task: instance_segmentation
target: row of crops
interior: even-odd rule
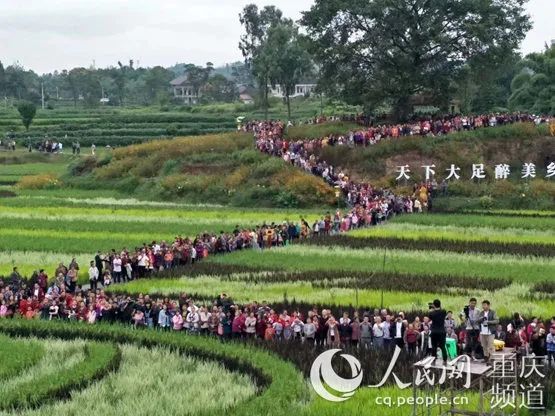
[[[155,413],[190,415],[212,415],[216,414],[277,416],[295,414],[306,416],[369,414],[369,409],[376,409],[376,397],[411,397],[412,389],[402,390],[388,384],[380,388],[361,387],[350,401],[338,404],[326,401],[311,393],[310,388],[303,378],[309,375],[311,362],[323,350],[296,343],[220,342],[210,337],[185,335],[177,332],[139,331],[117,325],[68,324],[57,321],[0,320],[0,360],[11,363],[0,375],[3,384],[0,390],[1,415],[5,416],[18,415],[81,415],[110,414],[143,416]],[[390,364],[387,351],[371,350],[357,352],[363,368],[363,386],[377,384]],[[405,381],[411,379],[410,356],[404,353],[398,358],[395,375]],[[410,413],[411,407],[404,408],[379,406],[381,415],[390,416]],[[476,391],[468,390],[463,393],[468,401],[462,408],[476,409],[479,399]],[[548,389],[554,386],[554,372],[544,380]],[[438,416],[441,409],[434,407],[426,409],[429,416]],[[334,365],[336,371],[343,372],[347,364],[340,362]],[[18,359],[14,361],[14,351],[18,351]],[[95,375],[94,368],[101,372]]]
[[[351,415],[355,411],[365,415],[377,396],[410,396],[413,392],[388,386],[377,389],[361,388],[353,399],[340,405],[323,400],[310,393],[309,387],[302,377],[317,351],[296,344],[280,343],[271,347],[255,344],[234,342],[223,343],[211,338],[156,331],[136,331],[116,325],[65,324],[58,322],[11,320],[0,320],[0,357],[3,361],[12,357],[14,348],[18,348],[22,359],[18,361],[17,372],[3,373],[4,387],[0,388],[0,402],[3,406],[2,415],[49,415],[92,414],[146,415],[156,413],[188,415],[212,415],[216,414],[277,416],[295,414],[306,416]],[[365,383],[376,383],[388,362],[384,352],[368,351],[364,354]],[[117,357],[117,366],[97,377],[91,376],[79,380],[79,372],[66,374],[69,369],[101,367],[105,369],[109,368],[108,357]],[[25,389],[26,384],[31,378],[50,381],[35,385],[35,389]],[[398,415],[401,409],[384,407],[380,413],[386,416]],[[475,392],[466,392],[470,406],[476,405],[478,399]],[[92,349],[105,358],[93,362],[87,351]],[[405,365],[398,375],[405,380],[409,374],[409,367]],[[63,384],[67,385],[64,394],[55,388]],[[430,409],[429,415],[437,415],[437,409]],[[24,359],[32,350],[35,354],[32,358]],[[404,362],[410,357],[403,355],[400,360]],[[11,400],[17,393],[18,401]]]
[[[384,289],[384,304],[405,310],[424,309],[434,293],[445,293],[449,307],[459,309],[471,293],[489,299],[508,317],[517,309],[522,313],[546,316],[555,310],[555,300],[544,284],[555,275],[555,219],[550,217],[526,217],[479,215],[423,215],[400,216],[386,225],[352,232],[344,235],[321,238],[262,252],[248,250],[211,258],[196,269],[177,271],[175,276],[133,283],[113,289],[139,293],[175,294],[185,290],[208,299],[225,290],[240,301],[265,300],[274,302],[289,301],[337,305],[380,306]],[[288,221],[299,222],[301,215],[310,223],[320,216],[320,212],[301,210],[248,210],[231,208],[154,203],[97,198],[84,199],[45,195],[44,190],[41,195],[0,199],[0,275],[8,275],[13,266],[18,266],[22,274],[29,276],[41,266],[51,276],[60,261],[67,264],[74,256],[80,264],[88,264],[95,251],[137,247],[155,240],[173,241],[176,235],[192,237],[204,232],[217,233],[264,223]]]
[[[46,112],[39,112],[29,131],[25,131],[18,116],[13,113],[0,113],[0,137],[9,132],[13,133],[17,141],[26,145],[29,139],[36,142],[41,141],[46,137],[60,141],[67,146],[78,140],[83,147],[92,145],[101,146],[109,145],[113,147],[143,142],[149,140],[179,136],[210,134],[232,130],[237,126],[233,114],[208,114],[137,112],[126,111],[116,114],[97,112],[81,112],[83,113],[51,115]]]
[[[54,322],[0,321],[0,362],[7,365],[0,373],[0,415],[100,414],[143,415],[158,413],[186,415],[207,415],[227,411],[252,399],[260,387],[268,383],[270,365],[263,367],[241,363],[247,354],[226,354],[234,348],[214,348],[214,343],[201,340],[183,340],[169,335],[154,337],[150,334],[134,334],[122,328],[98,328],[58,325]],[[213,401],[214,389],[226,391]],[[285,376],[290,369],[286,367],[282,372]]]

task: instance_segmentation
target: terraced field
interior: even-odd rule
[[[93,143],[97,146],[121,146],[156,139],[187,135],[207,134],[233,130],[236,126],[235,117],[230,113],[222,115],[212,114],[193,114],[182,112],[141,111],[97,109],[76,111],[76,113],[51,111],[39,111],[37,116],[28,132],[24,131],[16,111],[0,112],[0,136],[9,131],[15,132],[15,139],[21,144],[27,145],[27,137],[36,142],[43,140],[46,135],[63,142],[66,147],[71,145],[73,141],[78,140],[82,146],[89,146]]]
[[[504,321],[515,313],[547,319],[555,314],[555,213],[551,211],[496,211],[456,215],[420,214],[400,216],[383,225],[264,251],[246,250],[210,258],[170,276],[156,277],[113,286],[110,291],[129,294],[176,295],[187,291],[199,304],[210,303],[221,291],[229,294],[236,302],[266,301],[278,308],[330,307],[336,312],[384,307],[409,314],[425,310],[429,301],[439,296],[446,308],[459,312],[471,296],[488,300]],[[308,365],[316,352],[295,347],[250,345],[159,331],[135,331],[127,327],[0,319],[0,415],[100,414],[147,415],[160,412],[168,414],[292,415],[313,416],[365,414],[377,396],[411,396],[389,385],[381,389],[361,388],[349,402],[337,405],[316,397],[306,381]],[[254,226],[265,222],[298,221],[303,216],[310,224],[327,210],[241,208],[125,199],[117,190],[90,190],[75,188],[15,189],[13,184],[22,176],[50,171],[57,174],[66,170],[69,160],[63,157],[22,164],[0,164],[0,191],[17,191],[17,197],[0,198],[0,275],[7,275],[15,265],[26,276],[43,267],[51,277],[59,262],[68,263],[74,256],[82,266],[89,262],[96,251],[138,246],[142,243],[223,230]],[[365,356],[365,383],[375,383],[383,373],[387,359],[372,352]],[[382,416],[408,414],[411,410],[379,407]],[[54,365],[50,357],[61,357],[64,365]],[[477,400],[475,392],[467,394],[474,408]],[[409,376],[410,367],[406,360],[402,376]],[[148,395],[137,395],[137,391],[149,391]],[[438,415],[435,408],[428,414]]]
[[[541,284],[555,277],[555,218],[528,218],[518,222],[512,217],[494,216],[452,216],[452,226],[440,225],[447,217],[438,216],[439,226],[431,225],[435,215],[414,215],[400,217],[386,225],[352,232],[345,235],[308,240],[309,245],[293,245],[261,252],[243,251],[212,258],[182,279],[168,279],[146,282],[138,281],[113,289],[132,293],[177,294],[183,291],[207,298],[214,297],[223,290],[239,302],[260,301],[278,302],[291,301],[314,304],[371,308],[384,306],[404,311],[425,309],[433,296],[440,292],[447,307],[459,311],[470,296],[489,299],[502,316],[508,317],[517,311],[528,316],[536,315],[551,316],[555,310],[555,293],[546,293]]]
[[[76,108],[68,107],[51,110],[38,110],[28,133],[24,130],[19,114],[15,108],[0,108],[0,137],[9,132],[13,132],[20,147],[26,145],[29,137],[36,143],[47,135],[63,142],[66,148],[76,139],[84,146],[89,146],[93,143],[97,146],[109,145],[117,147],[156,139],[190,135],[211,134],[227,131],[233,131],[236,127],[236,117],[243,116],[254,119],[262,119],[265,115],[263,110],[239,103],[210,105],[190,107],[177,106],[162,112],[159,107],[141,108],[121,108],[117,107],[97,108]],[[358,111],[357,107],[348,106],[336,103],[330,103],[322,107],[319,99],[301,99],[291,100],[293,119],[308,119],[323,113],[328,115],[353,114]],[[278,119],[287,117],[287,107],[279,101],[269,109],[269,117]]]

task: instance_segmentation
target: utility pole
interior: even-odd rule
[[[44,85],[42,81],[41,83],[41,100],[42,108],[44,111],[45,107],[44,92]]]

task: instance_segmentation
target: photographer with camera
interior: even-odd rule
[[[476,307],[477,302],[476,298],[471,298],[468,305],[464,307],[463,311],[460,315],[464,322],[466,331],[465,348],[465,353],[469,355],[474,359],[475,359],[477,349],[480,330],[480,321],[481,317],[480,312]]]
[[[484,353],[484,359],[486,363],[488,363],[494,350],[494,338],[495,334],[496,326],[499,322],[495,311],[490,309],[490,303],[487,299],[482,302],[482,310],[480,314],[480,342],[482,346]]]
[[[430,310],[429,315],[431,322],[431,334],[432,352],[434,359],[437,355],[437,349],[440,347],[444,364],[447,363],[446,337],[445,320],[448,313],[443,309],[441,309],[441,303],[439,299],[435,299],[429,306]]]

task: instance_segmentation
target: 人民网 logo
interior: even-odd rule
[[[340,356],[348,362],[351,368],[352,378],[346,379],[339,376],[332,367],[332,359],[336,353],[340,352],[340,349],[331,349],[320,354],[315,360],[311,368],[310,377],[311,383],[314,389],[319,396],[329,401],[336,402],[342,402],[352,397],[356,389],[361,385],[363,374],[359,360],[353,356],[348,354],[340,354]],[[341,394],[339,397],[329,392],[327,388]]]

